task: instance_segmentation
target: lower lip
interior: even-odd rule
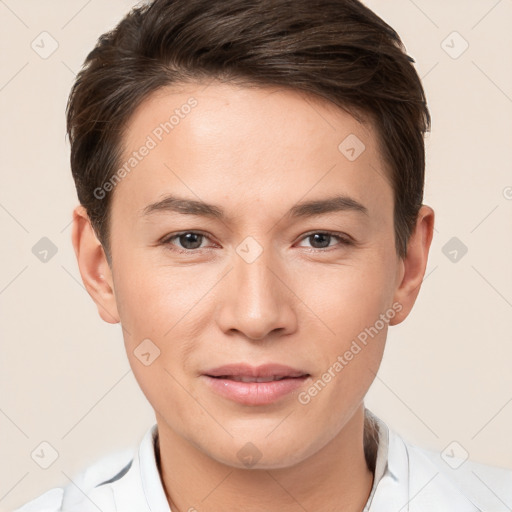
[[[246,382],[236,381],[225,378],[217,378],[204,375],[207,383],[214,391],[231,400],[246,405],[267,405],[277,401],[301,387],[308,376],[293,378],[287,378],[276,381],[264,382]]]

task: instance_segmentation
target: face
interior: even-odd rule
[[[111,312],[123,325],[126,350],[135,377],[155,411],[160,431],[171,433],[217,461],[243,468],[244,451],[254,451],[255,467],[268,468],[286,467],[306,459],[335,438],[358,410],[381,362],[388,325],[402,320],[412,305],[401,286],[406,267],[395,251],[393,219],[393,191],[386,176],[374,132],[343,111],[323,101],[282,89],[246,88],[217,83],[159,90],[138,108],[126,127],[123,164],[127,164],[114,188],[111,207],[112,291]]]

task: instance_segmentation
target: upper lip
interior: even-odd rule
[[[258,366],[254,366],[244,363],[237,363],[233,364],[228,364],[207,370],[204,374],[208,376],[217,377],[223,376],[230,377],[237,376],[258,378],[263,377],[300,377],[308,375],[308,373],[285,365],[277,364],[265,364]]]

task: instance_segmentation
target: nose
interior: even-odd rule
[[[266,255],[268,251],[264,251],[256,260],[249,263],[235,253],[234,258],[234,267],[224,281],[223,286],[223,292],[217,312],[217,323],[225,334],[236,332],[253,341],[258,341],[289,334],[295,331],[297,327],[296,303],[299,302],[292,290],[277,259]]]

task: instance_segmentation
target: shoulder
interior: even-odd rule
[[[64,490],[63,488],[53,488],[22,506],[13,512],[57,512],[61,510]]]
[[[133,458],[133,449],[127,449],[104,456],[90,466],[81,471],[72,478],[72,482],[64,487],[58,487],[50,489],[41,495],[33,499],[14,511],[15,512],[59,512],[65,509],[66,511],[71,509],[73,504],[77,503],[83,499],[84,494],[87,494],[101,484],[112,480],[128,468]]]
[[[512,506],[512,469],[501,468],[473,461],[465,455],[464,457],[457,456],[451,448],[441,453],[415,445],[404,440],[409,455],[411,475],[422,473],[428,468],[428,473],[442,485],[447,492],[458,492],[467,498],[477,509],[487,512],[499,512]]]
[[[393,429],[388,427],[385,422],[368,411],[368,415],[376,421],[379,427],[379,450],[383,475],[376,488],[371,511],[388,511],[391,501],[401,510],[406,506],[410,512],[428,512],[436,510],[446,510],[461,512],[501,512],[512,508],[512,470],[479,463],[471,459],[461,445],[454,442],[441,452],[421,447],[404,438]]]

